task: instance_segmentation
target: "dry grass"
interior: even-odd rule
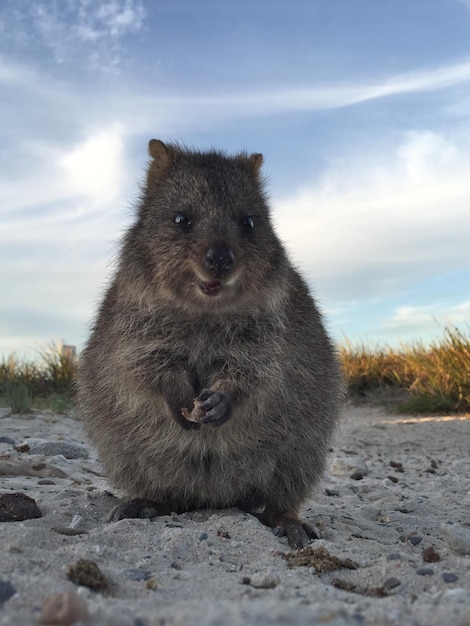
[[[470,332],[465,332],[454,327],[449,327],[444,330],[441,338],[429,345],[418,342],[402,345],[399,349],[385,348],[370,349],[363,345],[346,344],[341,349],[342,361],[350,392],[353,397],[362,396],[385,390],[400,396],[406,395],[406,401],[398,406],[398,410],[408,411],[416,413],[433,412],[470,412]]]
[[[383,347],[370,348],[363,344],[345,343],[340,350],[342,362],[350,393],[353,399],[376,397],[392,399],[393,409],[416,413],[470,412],[470,330],[465,332],[454,327],[447,327],[439,340],[429,345],[419,342],[403,345],[398,349]],[[12,407],[15,412],[25,412],[33,406],[37,408],[51,408],[58,411],[65,411],[73,406],[77,360],[62,352],[61,346],[53,345],[40,352],[37,362],[24,361],[11,356],[0,361],[0,404]]]
[[[17,358],[14,354],[0,361],[0,404],[11,407],[14,413],[25,413],[33,407],[42,408],[51,408],[58,411],[66,411],[73,405],[74,395],[74,382],[76,375],[77,362],[63,353],[61,345],[50,344],[52,345],[40,352],[36,363]]]

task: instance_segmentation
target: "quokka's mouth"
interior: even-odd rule
[[[220,293],[223,287],[222,283],[219,281],[200,281],[200,287],[203,293],[209,296],[215,296]]]

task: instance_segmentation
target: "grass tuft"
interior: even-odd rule
[[[20,359],[14,354],[2,359],[0,363],[0,403],[10,407],[13,413],[26,413],[33,407],[42,408],[49,408],[58,412],[67,412],[73,405],[75,392],[74,388],[77,366],[77,358],[61,345],[53,344],[40,352],[37,361],[31,362]]]
[[[397,349],[379,346],[371,348],[362,343],[355,345],[347,341],[339,350],[350,394],[353,399],[364,398],[377,398],[399,411],[419,414],[428,413],[470,412],[470,330],[463,331],[451,326],[444,329],[442,338],[428,345],[418,342],[403,344]],[[0,362],[0,403],[11,407],[14,412],[27,412],[31,407],[51,409],[58,412],[66,412],[73,407],[75,391],[74,385],[77,369],[77,360],[73,351],[64,346],[53,344],[40,352],[36,363],[24,361],[12,355]]]
[[[397,407],[400,411],[418,413],[470,412],[470,333],[451,326],[444,329],[442,337],[429,345],[418,342],[402,345],[399,349],[385,348],[368,348],[362,344],[358,345],[347,344],[341,348],[341,357],[350,393],[352,398],[387,391],[398,396],[406,396],[406,400]]]

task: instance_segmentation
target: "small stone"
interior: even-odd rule
[[[81,559],[70,566],[67,572],[67,578],[77,585],[85,586],[95,591],[103,592],[108,590],[109,585],[107,580],[95,562],[87,559]]]
[[[0,607],[12,597],[17,593],[16,590],[13,586],[9,581],[0,581]]]
[[[395,484],[399,482],[398,479],[399,478],[394,477],[396,476],[390,475],[386,477],[388,478],[387,479],[393,483]]]
[[[204,532],[199,535],[199,539],[200,541],[207,540],[209,536],[207,532]]]
[[[148,581],[151,577],[151,573],[145,570],[137,568],[131,568],[126,570],[126,575],[129,580],[136,581]]]
[[[403,513],[403,514],[407,514],[412,513],[415,509],[415,507],[413,503],[407,503],[397,508],[397,511]]]
[[[335,489],[330,489],[326,488],[325,490],[325,494],[328,496],[333,497],[339,497],[339,490]]]
[[[454,554],[462,556],[470,554],[470,530],[462,526],[455,524],[444,524],[440,527],[443,534],[449,547]]]
[[[38,481],[38,485],[54,485],[56,484],[53,480],[49,479],[41,479],[39,480]]]
[[[75,529],[80,527],[82,525],[83,519],[82,515],[78,514],[74,514],[72,519],[69,525],[69,528]]]
[[[34,499],[20,492],[0,494],[0,522],[10,522],[23,521],[29,519],[41,518],[43,516]]]
[[[416,533],[413,533],[409,535],[408,534],[407,538],[410,543],[415,546],[419,545],[422,542],[423,538],[422,536]]]
[[[432,568],[424,567],[420,567],[416,569],[416,573],[419,575],[424,576],[434,575],[434,571]]]
[[[357,480],[362,480],[364,477],[364,473],[360,470],[355,470],[349,477],[350,479]]]
[[[11,438],[7,436],[0,436],[0,443],[4,443],[7,444],[12,445],[14,446],[16,442]]]
[[[383,587],[386,592],[388,592],[401,585],[401,581],[397,578],[395,577],[391,577],[387,579],[386,579],[384,583],[383,582]]]
[[[357,471],[361,472],[364,477],[368,473],[368,469],[364,462],[358,459],[350,458],[337,457],[333,459],[331,466],[331,474],[338,476],[351,476],[351,474]]]
[[[29,454],[40,454],[46,456],[54,456],[61,455],[68,459],[88,458],[89,454],[88,449],[85,445],[70,440],[52,441],[36,438],[29,438],[19,447],[26,446],[29,448]]]
[[[265,589],[272,589],[278,586],[280,580],[278,575],[273,572],[269,571],[267,572],[258,572],[251,576],[249,584],[254,588]]]
[[[88,620],[89,614],[85,601],[72,591],[54,594],[47,597],[44,601],[41,615],[39,619],[40,624],[49,625],[71,626],[77,622],[84,622]]]
[[[400,560],[401,558],[401,554],[399,553],[389,553],[386,558],[390,561],[393,560]]]
[[[441,558],[439,554],[435,549],[435,548],[431,546],[429,547],[424,549],[423,552],[423,561],[430,563],[432,563],[437,562],[441,560]]]
[[[444,572],[442,575],[443,581],[446,583],[453,583],[458,581],[458,576],[456,575],[457,574]]]
[[[398,462],[390,461],[389,465],[393,468],[394,468],[396,472],[398,472],[403,473],[404,471],[403,464],[400,462]]]

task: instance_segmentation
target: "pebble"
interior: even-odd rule
[[[383,584],[383,587],[386,592],[388,592],[401,585],[402,584],[400,580],[398,578],[394,577],[389,577],[391,578],[386,579]]]
[[[3,443],[11,445],[15,445],[16,441],[11,438],[7,436],[0,436],[0,443]]]
[[[151,573],[145,570],[137,568],[132,568],[125,570],[126,577],[130,580],[135,581],[148,581],[151,577]]]
[[[52,441],[38,438],[28,438],[19,448],[27,447],[30,454],[40,454],[46,456],[54,456],[61,455],[68,459],[88,458],[89,454],[88,449],[85,445],[69,440]]]
[[[0,494],[0,522],[10,522],[23,521],[28,519],[41,518],[42,514],[34,499],[20,492],[15,492],[13,493],[6,493]]]
[[[335,489],[330,489],[326,488],[325,490],[325,494],[328,496],[333,497],[339,497],[339,490]]]
[[[42,611],[39,622],[45,625],[53,625],[70,626],[78,622],[84,622],[88,620],[89,616],[87,605],[83,599],[78,596],[74,591],[58,593],[46,597],[43,604]]]
[[[401,558],[401,554],[399,553],[389,553],[386,558],[390,561],[393,560],[400,560]]]
[[[416,546],[420,544],[422,542],[423,538],[422,536],[416,533],[415,533],[408,535],[407,539],[412,545]]]
[[[258,572],[254,574],[247,580],[247,584],[255,588],[262,589],[272,589],[278,586],[280,581],[279,577],[275,572],[269,571],[263,572]]]
[[[12,597],[17,593],[16,590],[13,586],[9,581],[0,581],[0,607]]]
[[[470,529],[457,524],[443,524],[441,527],[441,531],[450,549],[454,554],[462,556],[465,555],[470,555]]]
[[[365,475],[363,471],[359,470],[354,470],[350,476],[349,477],[354,480],[361,480],[363,479]]]
[[[332,462],[331,467],[331,473],[336,476],[344,476],[349,477],[356,472],[362,474],[361,478],[368,474],[369,471],[365,463],[359,459],[353,458],[335,457]]]
[[[423,576],[434,575],[434,571],[432,568],[426,567],[420,567],[416,569],[416,573],[419,575]]]
[[[456,574],[452,573],[444,572],[442,575],[443,581],[446,583],[451,583],[456,582],[458,581],[458,577]]]
[[[423,552],[423,561],[430,563],[437,562],[441,560],[441,558],[439,554],[435,549],[435,548],[431,546],[429,547],[424,549]]]

